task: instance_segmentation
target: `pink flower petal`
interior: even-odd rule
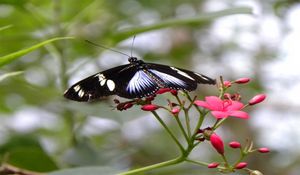
[[[223,102],[219,97],[213,96],[207,96],[209,97],[205,97],[205,99],[208,105],[210,106],[211,110],[219,111],[223,111]]]
[[[228,112],[228,115],[234,117],[245,119],[248,119],[249,117],[248,113],[247,113],[243,111],[232,111]]]
[[[197,100],[193,102],[195,103],[194,104],[198,105],[197,106],[203,107],[209,109],[210,109],[210,107],[205,101]]]
[[[217,111],[211,111],[212,115],[218,119],[224,118],[228,117],[228,113],[227,112]]]
[[[231,101],[231,105],[230,105],[225,109],[228,111],[233,111],[242,109],[244,106],[244,104],[240,102],[236,101]]]

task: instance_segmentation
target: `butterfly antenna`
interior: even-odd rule
[[[115,50],[104,46],[99,44],[97,44],[88,40],[85,40],[86,42],[95,46],[103,48],[117,53],[124,55],[128,57],[132,57],[127,54],[116,50]]]
[[[134,43],[136,36],[135,34],[133,37],[132,45],[131,46],[131,58],[132,56],[132,55]]]

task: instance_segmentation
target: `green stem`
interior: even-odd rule
[[[185,131],[185,130],[178,116],[174,116],[176,120],[176,121],[180,128],[187,142],[188,144],[189,142],[189,138],[186,132]]]
[[[185,158],[181,156],[182,157],[178,157],[174,159],[167,161],[152,165],[136,169],[122,173],[118,174],[119,175],[130,175],[140,173],[142,172],[151,170],[164,167],[180,163],[184,161],[185,159]]]
[[[201,111],[201,113],[198,120],[197,124],[194,130],[194,134],[193,137],[195,137],[198,131],[199,128],[200,130],[200,126],[201,127],[205,117],[207,113],[208,112],[202,113]]]
[[[224,154],[221,155],[223,160],[224,160],[225,167],[227,167],[227,169],[231,169],[229,164]]]
[[[192,163],[203,166],[208,166],[208,163],[198,161],[187,159],[186,160],[186,161]]]
[[[191,136],[191,131],[190,122],[190,118],[188,112],[188,110],[187,109],[183,109],[184,111],[185,118],[186,122],[187,131],[189,139]]]
[[[176,97],[176,98],[179,104],[183,110],[184,112],[186,123],[186,125],[188,136],[189,139],[191,136],[190,121],[188,114],[188,109],[190,108],[185,108],[183,103],[181,101],[179,97],[178,96],[177,94]]]
[[[160,123],[172,138],[180,149],[182,153],[184,152],[184,148],[183,147],[178,140],[171,131],[168,127],[164,122],[155,111],[151,111],[152,113],[155,117]]]
[[[222,118],[221,120],[217,120],[213,127],[211,128],[214,130],[215,130],[220,126],[221,126],[223,122],[226,122],[224,121],[228,118]]]
[[[199,113],[200,114],[202,114],[202,112],[198,106],[194,104],[194,100],[196,99],[193,100],[186,91],[185,94],[188,99],[193,105]]]

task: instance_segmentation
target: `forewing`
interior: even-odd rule
[[[196,89],[198,83],[205,84],[215,84],[215,80],[201,74],[195,73],[191,71],[170,66],[151,63],[147,65],[148,70],[158,76],[165,83],[166,87],[173,89],[179,89],[191,91]]]
[[[118,84],[117,77],[119,76],[119,72],[131,66],[130,64],[126,64],[126,65],[119,66],[93,75],[86,78],[78,82],[73,85],[66,91],[65,90],[64,97],[65,97],[72,100],[79,101],[91,101],[102,98],[103,97],[111,95],[116,94]]]

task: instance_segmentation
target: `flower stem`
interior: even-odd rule
[[[179,157],[178,157],[174,159],[167,161],[152,165],[136,169],[122,173],[118,174],[119,175],[130,175],[140,173],[142,172],[151,170],[164,167],[180,163],[184,161],[185,159],[185,157],[181,156]]]
[[[178,116],[175,116],[176,121],[180,128],[188,144],[189,141],[189,138],[180,120]]]
[[[186,160],[186,161],[192,163],[203,166],[208,166],[208,163],[198,161],[187,159]]]
[[[171,131],[168,127],[164,122],[155,111],[151,111],[152,113],[155,117],[160,123],[172,138],[180,149],[182,153],[184,152],[184,148],[183,147],[178,140]]]
[[[221,119],[216,121],[216,122],[212,128],[214,130],[216,130],[220,125],[221,127],[221,124],[228,118],[223,118]]]
[[[184,102],[183,104],[178,96],[176,96],[176,98],[179,104],[183,110],[184,112],[186,123],[186,125],[188,137],[189,139],[191,136],[190,120],[188,114],[188,112],[189,108],[185,108],[184,106]]]
[[[183,108],[185,117],[187,130],[188,135],[189,139],[191,137],[191,133],[190,120],[189,116],[188,111],[187,109],[184,109]]]

